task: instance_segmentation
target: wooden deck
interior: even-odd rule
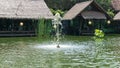
[[[37,35],[35,31],[0,31],[0,37],[18,37],[16,36],[20,37],[18,36],[22,37],[23,35],[23,37],[28,36],[36,36]]]

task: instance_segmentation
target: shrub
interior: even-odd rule
[[[104,36],[104,32],[102,30],[96,29],[95,28],[95,33],[94,33],[96,37],[103,38]]]

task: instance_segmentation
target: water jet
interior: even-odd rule
[[[53,28],[55,33],[55,37],[54,35],[55,39],[54,43],[55,41],[58,49],[59,47],[60,49],[60,45],[59,45],[61,37],[60,39],[60,37],[62,34],[62,23],[61,22],[62,18],[58,12],[57,14],[56,12],[55,17],[52,21]]]

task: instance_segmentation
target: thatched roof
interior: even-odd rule
[[[74,18],[82,11],[93,1],[88,1],[86,2],[78,3],[74,6],[64,15],[63,19],[67,19],[70,20]]]
[[[120,11],[120,0],[112,0],[112,2],[111,2],[114,9],[114,10],[119,11]]]
[[[120,20],[120,12],[119,12],[115,15],[114,20]]]
[[[35,19],[44,18],[49,19],[53,18],[53,16],[49,9],[44,1],[45,0],[0,0],[0,18],[8,18],[12,19],[10,18],[19,19]]]
[[[72,7],[64,16],[63,18],[64,20],[70,20],[73,19],[79,15],[80,14],[89,6],[92,4],[93,6],[97,7],[100,12],[100,13],[98,13],[98,15],[95,15],[95,14],[91,14],[95,16],[98,17],[98,16],[103,16],[98,18],[102,18],[104,16],[105,16],[104,19],[106,19],[105,17],[110,18],[109,16],[106,12],[101,6],[96,3],[94,0],[91,0],[91,1],[81,2],[81,3],[78,3]],[[95,18],[95,17],[92,17],[92,18]],[[92,12],[93,13],[93,12]],[[96,12],[95,12],[96,13]],[[89,15],[90,15],[90,14]],[[99,15],[100,14],[100,15]],[[103,15],[104,14],[104,15]]]

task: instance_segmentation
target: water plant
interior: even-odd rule
[[[94,33],[96,37],[101,38],[103,38],[105,34],[104,33],[103,31],[99,29],[95,29],[95,33]]]
[[[38,27],[39,25],[38,30],[38,36],[42,36],[41,35],[43,36],[45,33],[44,34],[45,30],[45,19],[44,18],[40,18],[38,21]]]

